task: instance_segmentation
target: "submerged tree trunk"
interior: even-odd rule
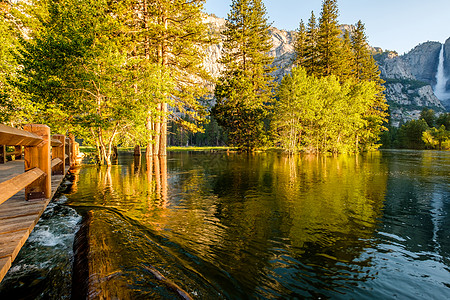
[[[162,156],[166,156],[167,154],[167,120],[168,104],[163,102],[162,106],[162,110],[160,135],[160,142],[159,155]]]

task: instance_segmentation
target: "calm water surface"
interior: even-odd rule
[[[275,153],[249,155],[232,153],[195,152],[169,153],[167,159],[135,160],[132,155],[123,154],[111,169],[87,164],[74,173],[72,186],[61,196],[33,234],[0,288],[0,296],[25,295],[33,291],[34,298],[70,298],[73,235],[83,220],[84,234],[76,237],[87,251],[74,260],[82,260],[74,277],[89,274],[88,285],[77,282],[76,293],[94,298],[141,299],[180,299],[177,290],[183,290],[194,299],[301,299],[305,298],[338,299],[450,299],[450,152],[383,151],[359,156],[319,157],[306,155],[291,157]],[[61,249],[45,258],[32,253],[48,253],[51,249]]]

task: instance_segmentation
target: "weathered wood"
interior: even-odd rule
[[[65,160],[65,136],[63,135],[53,135],[53,139],[51,140],[57,140],[59,143],[59,145],[54,147],[52,143],[52,174],[56,175],[60,175],[64,174],[65,166],[64,162]],[[53,164],[55,159],[59,159],[61,162],[54,166]]]
[[[15,150],[14,155],[15,155],[15,159],[18,160],[22,159],[22,146],[18,145],[19,146],[15,146]]]
[[[50,149],[50,128],[45,125],[34,124],[24,126],[24,130],[29,131],[37,135],[42,137],[43,141],[39,146],[33,147],[25,146],[25,171],[37,167],[43,171],[47,175],[42,178],[35,181],[26,188],[25,192],[26,200],[38,199],[43,198],[48,199],[51,195],[51,172]]]
[[[10,127],[2,124],[0,124],[0,145],[19,146],[17,145],[26,146],[36,146],[41,143],[43,139],[38,135],[28,131]]]
[[[31,215],[27,216],[21,216],[16,218],[10,219],[4,219],[0,224],[0,237],[2,236],[1,235],[6,233],[10,233],[23,230],[32,230],[37,222],[39,218],[37,215]]]
[[[0,183],[0,205],[18,192],[34,182],[35,181],[45,175],[43,171],[37,168],[34,168],[7,181]]]
[[[34,203],[34,201],[30,202],[31,203],[25,206],[22,201],[21,203],[17,203],[21,205],[17,207],[0,207],[0,222],[5,219],[15,218],[18,217],[23,216],[34,215],[38,213],[43,209],[45,208],[45,203]],[[4,206],[8,206],[5,203]],[[22,200],[24,199],[24,195],[23,194],[23,198]]]
[[[0,258],[13,257],[15,258],[18,254],[21,248],[25,243],[29,236],[30,230],[26,229],[26,230],[17,231],[12,233],[0,234]]]
[[[0,282],[3,279],[9,269],[10,269],[12,261],[11,257],[6,257],[8,258],[4,258],[0,259]]]

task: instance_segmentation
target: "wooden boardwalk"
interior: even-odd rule
[[[37,223],[40,217],[53,197],[65,176],[66,175],[51,175],[51,198],[44,200],[35,200],[25,201],[25,193],[24,189],[0,205],[0,283],[24,244]],[[21,160],[7,162],[6,164],[0,164],[0,182],[3,182],[20,174],[24,173],[24,161]],[[66,165],[64,174],[67,174],[69,167]]]

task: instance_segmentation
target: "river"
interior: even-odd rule
[[[167,159],[136,159],[129,153],[120,153],[118,161],[109,169],[91,164],[87,161],[65,181],[65,186],[48,208],[0,286],[0,299],[115,299],[273,299],[391,299],[450,299],[450,152],[426,151],[379,151],[356,156],[318,156],[300,155],[291,157],[278,153],[243,154],[222,152],[169,152]]]

